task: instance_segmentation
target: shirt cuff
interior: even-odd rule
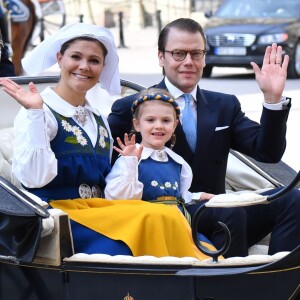
[[[203,192],[198,192],[196,193],[192,193],[192,200],[195,201],[200,201],[200,198]]]
[[[283,96],[282,97],[281,102],[274,104],[266,103],[264,100],[263,104],[265,108],[272,110],[281,110],[286,109],[286,108],[290,102],[291,100],[291,98]]]

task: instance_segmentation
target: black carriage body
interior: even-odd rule
[[[14,263],[0,262],[0,300],[12,300],[79,300],[83,299],[96,300],[151,300],[155,299],[186,300],[248,300],[273,299],[271,300],[300,299],[300,292],[299,288],[300,282],[300,247],[284,259],[268,265],[263,266],[228,268],[221,268],[215,267],[201,268],[185,266],[163,266],[147,264],[125,264],[68,262],[57,268],[32,264],[20,265]]]

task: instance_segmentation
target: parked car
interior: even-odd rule
[[[265,48],[275,42],[283,47],[283,53],[289,55],[290,59],[288,70],[288,78],[300,78],[300,0],[250,0],[246,1],[234,0],[225,0],[213,16],[212,12],[204,14],[209,19],[204,28],[207,40],[206,66],[204,70],[204,77],[210,77],[213,67],[240,67],[251,68],[250,62],[253,61],[260,65],[262,65]]]

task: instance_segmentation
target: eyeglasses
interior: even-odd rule
[[[189,53],[192,59],[192,60],[196,61],[200,61],[204,56],[206,54],[206,50],[198,49],[196,50],[189,51],[181,50],[176,50],[172,51],[164,50],[164,52],[171,53],[172,56],[175,61],[183,61],[186,57],[188,53]]]

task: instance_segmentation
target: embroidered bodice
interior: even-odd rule
[[[171,196],[179,199],[181,194],[180,191],[180,183],[181,165],[173,160],[171,157],[168,157],[168,161],[160,161],[154,160],[150,158],[141,161],[139,165],[139,181],[144,184],[142,199],[145,200],[152,200],[157,199],[164,196]]]
[[[57,161],[57,176],[48,184],[42,188],[36,189],[28,189],[45,200],[52,199],[80,198],[78,189],[81,184],[86,184],[91,187],[98,186],[103,190],[105,186],[105,178],[110,170],[110,162],[109,158],[110,148],[110,138],[106,127],[101,117],[94,114],[97,125],[97,142],[94,147],[89,137],[83,129],[71,118],[65,117],[57,113],[50,108],[56,119],[58,124],[58,128],[56,136],[51,142],[51,149],[55,154]]]

